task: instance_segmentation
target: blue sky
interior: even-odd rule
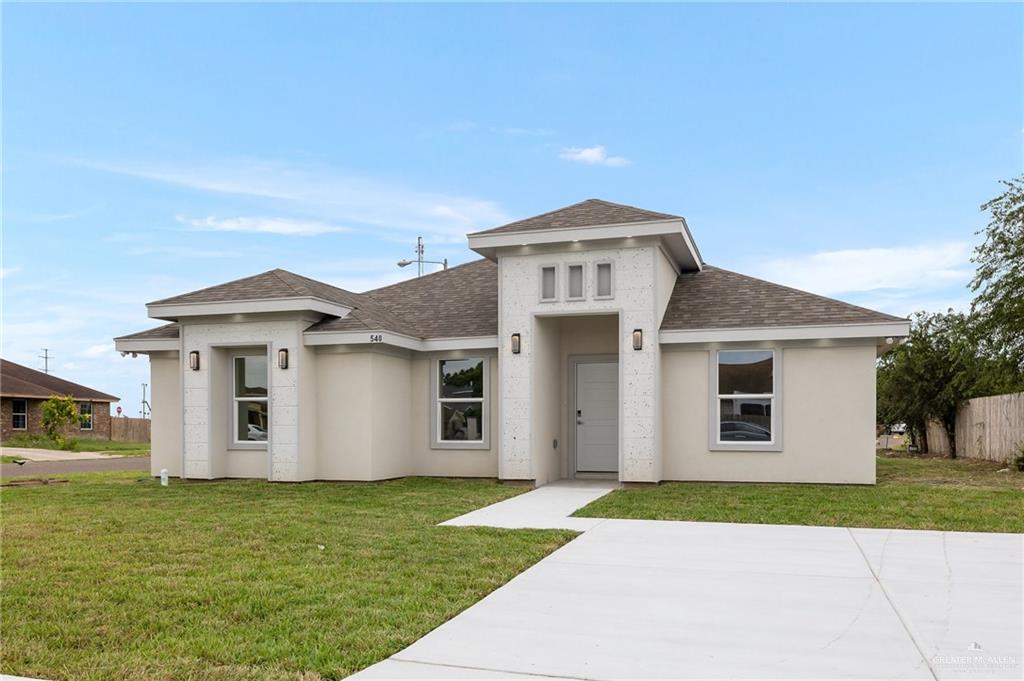
[[[280,266],[360,292],[410,275],[394,266],[423,234],[431,257],[460,263],[477,257],[466,249],[463,234],[594,197],[685,215],[707,262],[902,315],[969,304],[970,251],[986,221],[977,208],[1022,168],[1022,6],[933,4],[579,5],[3,5],[3,357],[36,367],[42,346],[55,353],[54,370],[68,378],[123,396],[128,414],[136,413],[148,363],[116,356],[110,338],[154,325],[144,314],[147,301]]]

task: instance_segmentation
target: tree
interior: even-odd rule
[[[1024,372],[1024,175],[1001,183],[1006,187],[1004,193],[982,205],[981,209],[990,212],[990,220],[985,231],[985,242],[976,247],[972,260],[978,267],[970,288],[977,293],[972,305],[972,311],[978,322],[981,336],[988,348],[1012,362],[1017,372]]]
[[[924,451],[928,450],[926,427],[928,421],[935,420],[942,424],[949,440],[952,456],[956,456],[955,433],[957,411],[965,400],[975,397],[1012,391],[1022,386],[1021,374],[1003,357],[986,352],[984,345],[978,341],[977,317],[951,311],[944,314],[917,313],[913,319],[909,336],[880,361],[878,376],[878,415],[883,424],[906,423],[913,441]]]
[[[78,423],[80,416],[77,404],[71,395],[55,395],[42,403],[41,408],[42,418],[41,422],[44,431],[48,437],[56,442],[60,447],[64,447],[67,441],[65,435],[71,426]]]

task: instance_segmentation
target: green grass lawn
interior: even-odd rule
[[[576,516],[593,517],[782,524],[1007,532],[1024,532],[1024,473],[1013,470],[1002,473],[996,472],[1007,465],[987,461],[914,458],[879,457],[876,486],[767,484],[751,483],[666,483],[648,488],[632,488],[613,492],[577,511]]]
[[[295,485],[257,481],[175,482],[165,489],[146,475],[118,473],[61,476],[71,481],[60,485],[2,489],[2,557],[0,617],[2,672],[53,679],[335,679],[394,654],[496,588],[574,536],[570,532],[436,527],[438,522],[525,491],[493,482],[417,478],[370,484],[310,483]]]
[[[74,438],[63,449],[67,451],[85,451],[128,456],[142,456],[149,455],[151,447],[149,442],[127,442],[102,439]],[[50,449],[62,449],[57,443],[43,436],[29,435],[19,435],[3,440],[3,446],[12,447]]]

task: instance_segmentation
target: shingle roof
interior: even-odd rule
[[[111,395],[9,361],[0,359],[0,394],[6,397],[21,397],[46,399],[54,395],[70,395],[76,399],[103,402],[119,401],[118,397]]]
[[[363,302],[346,318],[326,320],[311,327],[308,331],[390,330],[421,338],[464,337],[495,335],[497,331],[498,298],[497,293],[497,264],[486,258],[358,295]],[[382,319],[365,304],[369,300],[377,311],[386,310],[391,316],[391,320]],[[372,325],[372,321],[381,321],[377,326]]]
[[[179,325],[176,323],[170,323],[158,327],[119,337],[115,340],[130,340],[177,339],[179,336]]]
[[[905,321],[904,319],[814,294],[711,266],[705,266],[701,272],[683,273],[678,277],[661,326],[661,330],[682,330],[751,327],[797,326]]]
[[[539,215],[514,222],[474,234],[481,235],[528,231],[634,223],[682,218],[679,216],[651,211],[627,205],[618,204],[598,199],[589,199],[582,202]]]
[[[154,301],[150,304],[159,305],[193,303],[228,302],[305,297],[313,297],[349,307],[354,307],[357,294],[305,277],[280,269],[275,269],[266,272],[164,299]]]

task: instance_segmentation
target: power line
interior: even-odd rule
[[[43,354],[37,356],[44,361],[43,373],[48,374],[49,372],[48,366],[49,364],[49,360],[54,357],[49,354],[48,348],[43,348],[42,350]]]

